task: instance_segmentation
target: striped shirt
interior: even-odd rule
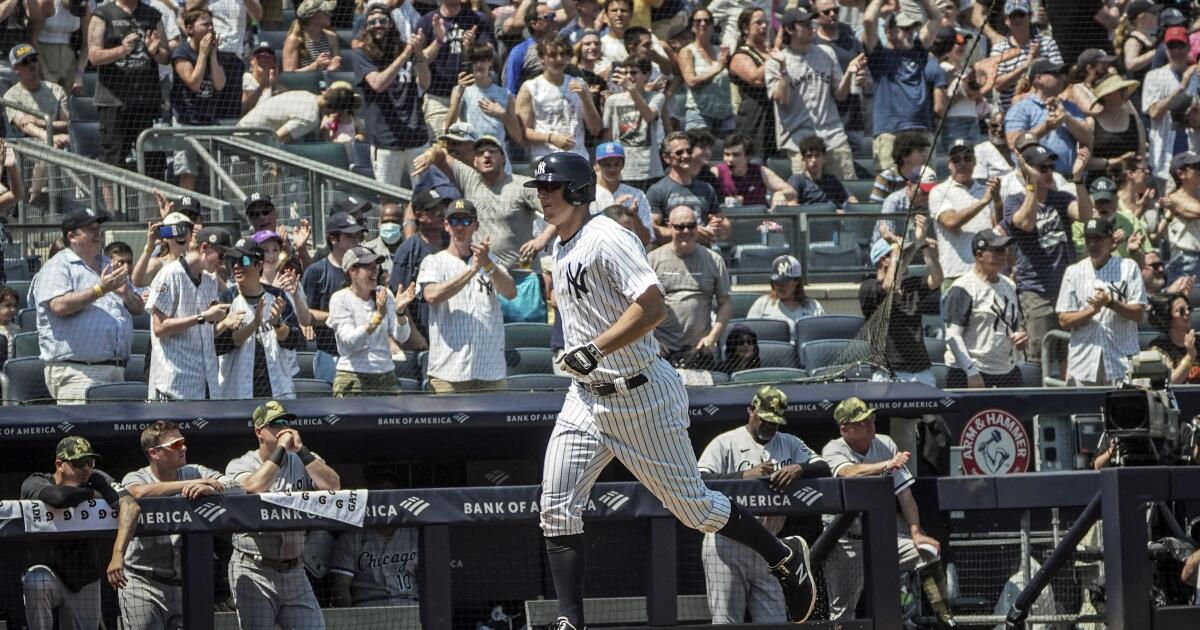
[[[181,546],[182,538],[179,534],[165,536],[139,536],[132,539],[125,552],[125,561],[128,568],[137,572],[151,574],[158,578],[170,580],[182,579],[183,573],[181,567]],[[179,469],[177,481],[184,481],[204,479],[216,479],[226,486],[236,485],[234,481],[217,471],[201,465],[188,464]],[[122,485],[127,489],[135,486],[162,483],[154,474],[148,465],[127,474],[122,481]]]
[[[447,300],[429,306],[429,350],[427,361],[427,375],[451,382],[474,380],[497,381],[505,378],[507,371],[504,354],[505,348],[502,310],[490,277],[480,269],[468,284]],[[427,257],[422,261],[417,279],[419,290],[422,294],[429,285],[443,283],[457,277],[468,268],[468,263],[447,250]]]
[[[1039,33],[1036,38],[1039,43],[1038,57],[1048,59],[1059,64],[1064,63],[1060,50],[1055,40],[1046,33]],[[1021,54],[998,65],[997,77],[1004,76],[1022,66],[1029,57],[1029,44],[1036,40],[1031,39],[1029,43],[1021,47]],[[1015,90],[1016,82],[1009,89],[999,91],[1000,108],[1005,111],[1010,107]],[[1016,47],[1010,38],[1006,38],[993,47],[992,56],[998,56]]]
[[[979,372],[991,375],[1008,374],[1017,364],[1020,356],[1009,335],[1022,329],[1022,316],[1014,282],[1001,274],[995,283],[989,283],[971,270],[955,280],[943,299],[942,310],[947,327],[947,347],[944,358],[946,364],[971,374]]]
[[[565,348],[573,348],[590,343],[611,327],[642,294],[653,288],[665,293],[648,261],[642,245],[635,235],[604,215],[592,215],[574,236],[564,242],[556,238],[554,249],[555,262],[554,279],[555,293],[563,327]],[[609,382],[619,378],[636,376],[658,358],[659,346],[652,334],[646,334],[628,345],[607,355],[590,375],[580,380],[587,382]]]
[[[161,338],[152,331],[151,337],[152,347],[149,377],[149,397],[154,400],[162,395],[174,400],[202,400],[219,395],[219,366],[214,340],[214,324],[194,324],[173,335]],[[166,318],[195,317],[218,301],[218,286],[215,276],[202,271],[197,279],[192,276],[184,258],[164,268],[152,281],[146,308],[156,310]]]
[[[120,295],[110,292],[92,302],[76,313],[60,317],[51,311],[49,304],[52,299],[73,292],[91,289],[100,283],[100,275],[73,251],[67,248],[49,260],[33,279],[30,292],[36,307],[40,357],[44,361],[104,361],[129,358],[132,341],[133,329],[132,320]],[[98,262],[99,269],[106,269],[110,263],[108,258],[101,256]]]
[[[1068,353],[1068,376],[1079,381],[1091,383],[1098,382],[1102,368],[1105,384],[1125,379],[1129,365],[1128,357],[1139,352],[1137,323],[1118,314],[1114,309],[1104,307],[1086,323],[1072,330]],[[1133,261],[1113,254],[1100,269],[1096,269],[1088,257],[1066,268],[1055,309],[1059,313],[1082,311],[1087,307],[1087,300],[1099,290],[1109,291],[1115,301],[1145,306],[1148,302],[1139,266]]]

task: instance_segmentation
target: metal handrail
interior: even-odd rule
[[[156,140],[165,136],[170,137],[179,136],[201,138],[211,138],[227,136],[247,136],[260,137],[271,143],[277,142],[277,134],[268,128],[262,127],[242,127],[223,125],[211,126],[172,126],[152,127],[144,130],[139,134],[135,144],[135,151],[138,173],[145,175],[146,166],[145,161],[146,145],[152,139]]]

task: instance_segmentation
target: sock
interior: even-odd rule
[[[585,551],[582,534],[546,537],[545,544],[553,580],[559,603],[559,616],[564,617],[576,628],[580,630],[584,627],[583,608],[583,583],[585,563]]]
[[[778,538],[772,534],[748,512],[743,508],[731,500],[731,513],[727,523],[718,533],[749,547],[762,556],[771,567],[776,566],[786,558],[790,552],[789,548]]]

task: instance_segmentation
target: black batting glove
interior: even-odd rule
[[[560,368],[579,379],[587,376],[598,367],[599,362],[603,355],[594,344],[589,343],[566,352],[559,358]]]

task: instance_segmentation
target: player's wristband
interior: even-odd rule
[[[307,446],[304,446],[296,453],[304,465],[306,466],[317,460],[317,456],[313,455]]]
[[[281,468],[282,468],[284,460],[286,456],[286,450],[282,447],[277,447],[268,460],[274,463]]]

